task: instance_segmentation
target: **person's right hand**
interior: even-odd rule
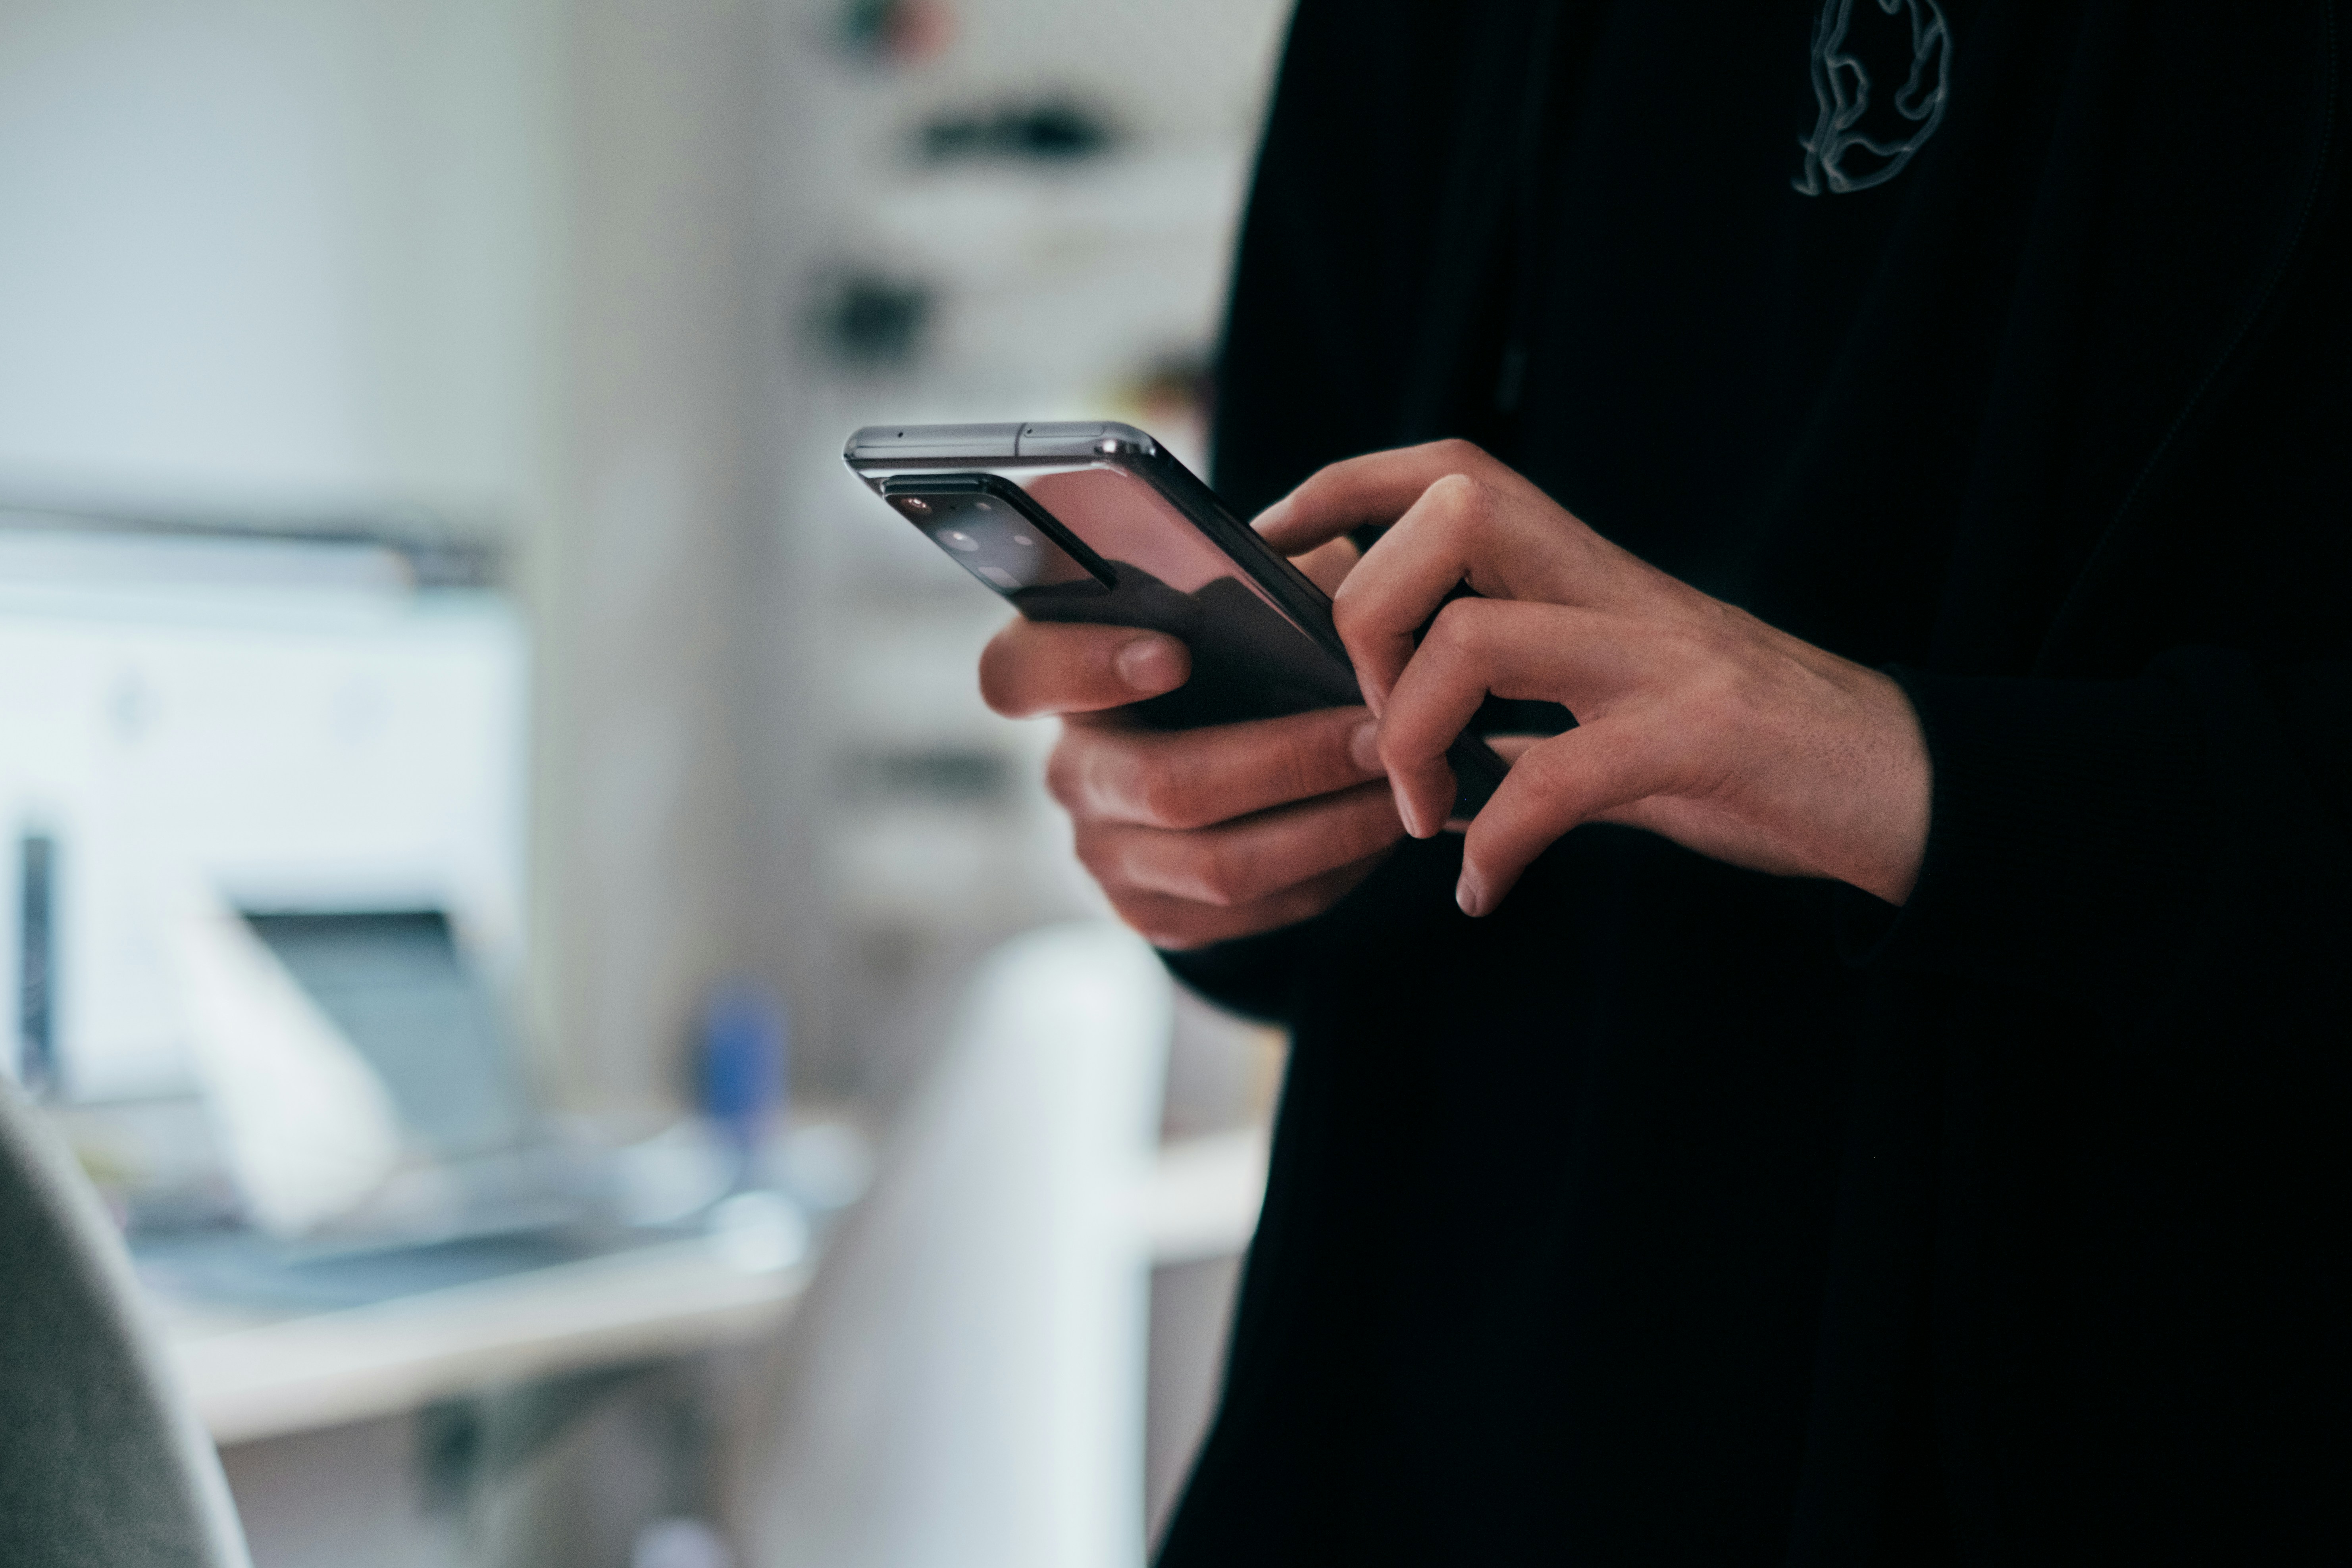
[[[1047,786],[1075,820],[1076,854],[1127,923],[1161,948],[1184,949],[1268,931],[1321,914],[1365,878],[1404,833],[1377,752],[1378,723],[1362,706],[1188,731],[1153,731],[1136,724],[1118,710],[1181,685],[1190,674],[1189,652],[1174,637],[1130,628],[1014,620],[992,639],[981,660],[982,694],[994,710],[1010,717],[1062,715],[1065,730],[1048,762]]]

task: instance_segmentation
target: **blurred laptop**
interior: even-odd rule
[[[16,849],[13,895],[0,900],[0,950],[13,956],[16,1074],[52,1108],[124,1215],[142,1269],[181,1292],[297,1309],[348,1305],[579,1257],[637,1237],[608,1215],[609,1161],[570,1151],[535,1105],[496,995],[523,961],[529,638],[482,554],[392,537],[272,536],[225,528],[131,525],[102,515],[0,510],[0,842]],[[294,1005],[348,1080],[373,1076],[385,1184],[344,1222],[278,1226],[311,1239],[283,1241],[232,1222],[263,1211],[222,1153],[235,1131],[205,1059],[183,943],[192,896],[218,917],[209,931],[271,989],[270,959],[314,1006]],[[268,1110],[299,1120],[323,1102],[287,1085]],[[307,1129],[316,1142],[334,1136],[321,1110]],[[229,927],[235,910],[268,956]]]
[[[329,1237],[287,1241],[245,1226],[133,1231],[133,1248],[143,1275],[174,1294],[292,1310],[328,1310],[583,1258],[663,1238],[668,1231],[620,1224],[612,1205],[609,1161],[549,1135],[488,987],[469,965],[444,911],[425,910],[247,913],[244,918],[264,945],[373,1071],[390,1095],[414,1155],[386,1202],[380,1200]]]

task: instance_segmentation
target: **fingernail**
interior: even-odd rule
[[[1379,752],[1380,723],[1377,720],[1368,719],[1359,725],[1349,738],[1349,748],[1350,758],[1360,769],[1369,774],[1380,774],[1385,772]]]
[[[1286,497],[1269,506],[1254,520],[1252,525],[1253,529],[1261,531],[1281,521],[1287,514],[1290,505],[1289,499]]]
[[[1465,868],[1458,880],[1456,893],[1456,904],[1466,916],[1476,918],[1485,913],[1485,895],[1479,881],[1474,874]]]
[[[1409,837],[1418,839],[1431,837],[1431,833],[1421,826],[1413,805],[1401,783],[1392,781],[1392,794],[1400,818]]]
[[[1121,647],[1115,657],[1114,666],[1121,680],[1131,689],[1142,693],[1158,693],[1171,689],[1183,680],[1176,652],[1168,639],[1157,636],[1136,638]]]

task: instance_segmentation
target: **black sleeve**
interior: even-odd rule
[[[1864,964],[2060,993],[2126,1028],[2195,994],[2210,1000],[2234,993],[2243,1015],[2278,1019],[2328,1008],[2342,985],[2352,861],[2352,661],[2313,661],[2264,671],[2245,652],[2187,648],[2159,657],[2140,679],[2107,681],[1977,678],[1896,670],[1921,717],[1934,769],[1932,824],[1915,894],[1898,913],[1860,893],[1843,897],[1840,936],[1850,959]]]

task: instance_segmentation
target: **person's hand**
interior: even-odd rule
[[[1074,819],[1076,853],[1124,921],[1159,946],[1181,949],[1261,932],[1321,914],[1361,880],[1404,834],[1374,745],[1376,724],[1361,706],[1185,731],[1150,731],[1128,721],[1118,710],[1181,685],[1190,674],[1190,657],[1180,640],[1157,633],[1102,626],[1036,623],[1014,619],[991,642],[981,661],[981,689],[991,708],[1006,716],[1064,715],[1064,731],[1048,762],[1047,786]],[[1328,588],[1337,583],[1355,552],[1342,542],[1299,563]]]
[[[1660,572],[1604,540],[1516,473],[1468,443],[1444,442],[1340,462],[1319,472],[1257,521],[1270,544],[1297,553],[1366,522],[1395,522],[1337,590],[1334,615],[1381,727],[1378,745],[1408,830],[1426,837],[1442,827],[1455,794],[1444,752],[1487,694],[1563,703],[1580,726],[1526,749],[1468,830],[1457,900],[1471,915],[1493,910],[1537,854],[1578,824],[1595,820],[1638,826],[1731,864],[1783,874],[1840,879],[1895,904],[1908,898],[1924,851],[1929,808],[1929,763],[1916,713],[1891,679],[1789,636]],[[1441,604],[1464,581],[1479,597]]]

